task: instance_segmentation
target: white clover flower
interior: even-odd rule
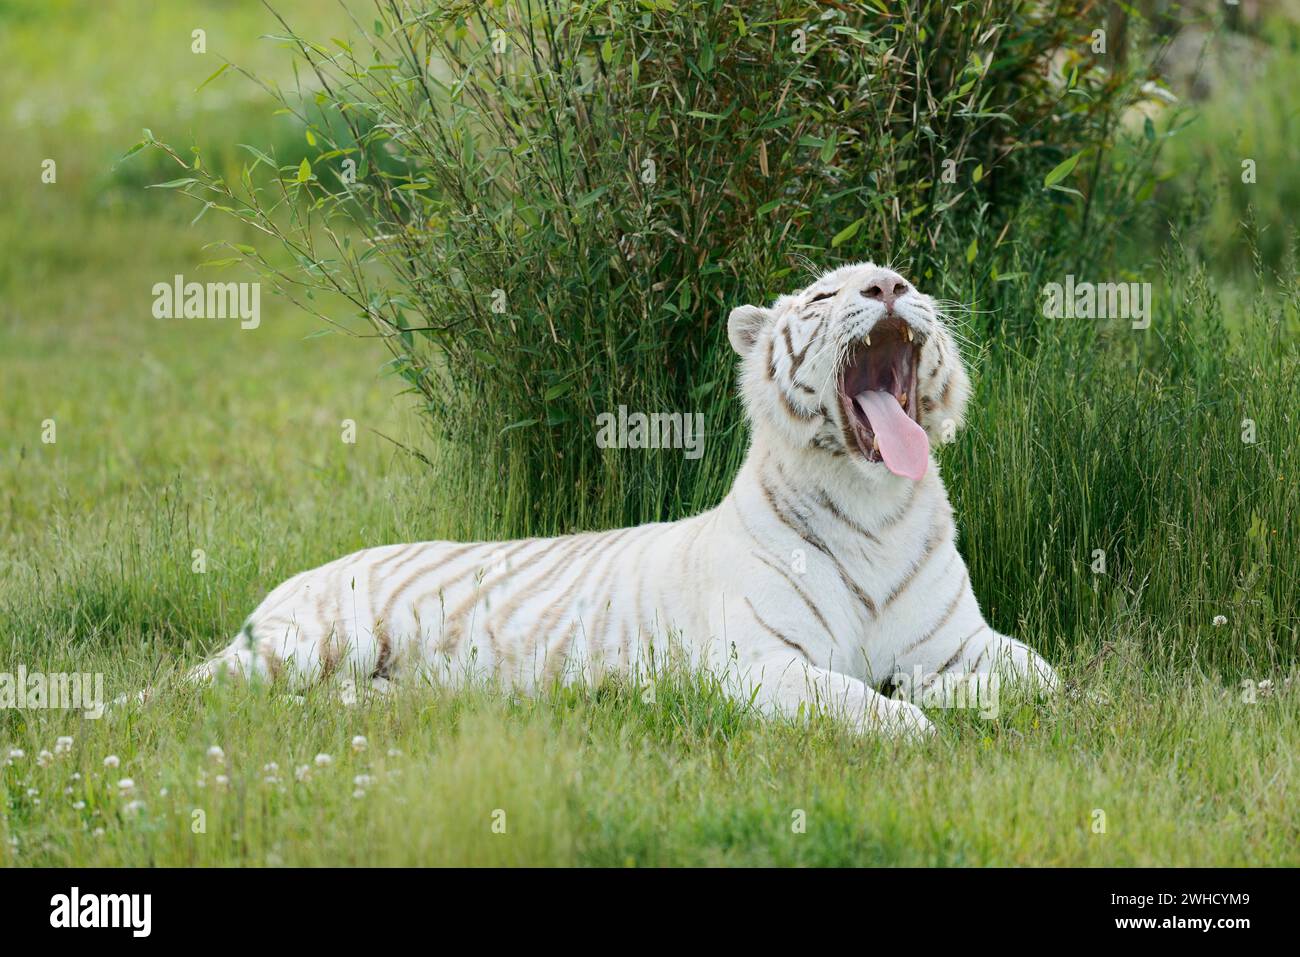
[[[351,743],[351,747],[354,753],[360,753],[366,751],[368,747],[368,741],[364,736],[358,735],[352,738]]]
[[[1227,624],[1228,620],[1223,614],[1213,616],[1212,623],[1214,627],[1220,627]]]
[[[169,789],[165,786],[160,788],[158,793],[160,797],[166,797],[169,793]]]
[[[123,812],[128,816],[134,816],[144,810],[145,806],[144,802],[139,800],[133,800],[123,806]]]
[[[73,809],[78,810],[82,810],[87,806],[83,800],[78,800],[72,804]]]
[[[297,781],[304,782],[308,780],[310,776],[311,770],[310,765],[298,765],[294,773]]]
[[[117,786],[121,796],[131,796],[135,790],[135,782],[130,778],[124,778],[119,781]]]
[[[223,762],[225,755],[223,750],[220,746],[214,745],[207,749],[207,757],[215,762]]]
[[[366,791],[362,789],[358,789],[353,792],[352,798],[357,799],[362,799],[366,797]]]
[[[19,748],[13,748],[8,752],[8,757],[11,761],[20,760],[25,757],[25,752]]]
[[[36,760],[37,765],[42,768],[50,766],[54,762],[54,757],[53,753],[47,750],[41,750],[38,754]]]
[[[80,772],[74,772],[71,776],[71,780],[75,782],[81,780],[82,776]]]
[[[33,798],[39,795],[39,789],[33,788],[28,788],[26,791],[26,795]]]
[[[279,770],[279,764],[273,761],[263,765],[263,772],[269,774],[276,774]]]
[[[1273,691],[1273,682],[1269,679],[1264,679],[1257,683],[1257,689],[1261,697],[1268,697],[1272,695]]]
[[[318,753],[314,760],[315,766],[323,768],[329,766],[333,760],[329,754],[325,753]]]
[[[387,751],[387,756],[390,758],[397,758],[402,756],[402,752],[396,748],[389,748]]]
[[[343,679],[339,687],[339,697],[340,703],[346,707],[352,707],[356,706],[358,699],[357,690],[355,684],[352,679]]]
[[[120,760],[118,756],[114,755],[109,755],[103,759],[103,766],[107,769],[117,769],[120,765]]]
[[[102,838],[105,834],[105,830],[101,827],[96,827],[92,833],[94,837],[98,838]]]
[[[65,788],[63,792],[65,796],[72,796],[74,793],[74,788],[70,785]]]
[[[354,777],[353,782],[357,788],[365,788],[370,787],[373,783],[373,777],[368,774],[362,774]]]
[[[54,754],[66,754],[71,752],[73,744],[73,738],[70,736],[61,736],[56,739]]]
[[[214,779],[215,784],[220,788],[224,788],[228,785],[229,781],[228,777],[223,774],[219,774]]]

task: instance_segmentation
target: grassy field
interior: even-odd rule
[[[346,704],[327,688],[299,700],[260,689],[165,690],[155,701],[90,721],[71,711],[0,710],[0,861],[11,865],[766,864],[831,865],[1300,865],[1300,687],[1296,686],[1296,609],[1300,601],[1296,280],[1261,274],[1226,285],[1189,263],[1172,263],[1148,338],[1113,328],[1021,354],[1011,318],[1004,337],[983,346],[973,425],[944,459],[977,592],[995,625],[1044,649],[1067,678],[1072,693],[1047,702],[1011,702],[995,720],[936,710],[939,735],[921,746],[855,739],[832,725],[767,725],[724,701],[703,681],[664,681],[652,703],[621,683],[522,701],[490,687],[454,696],[422,687]],[[116,4],[113,12],[1,2],[0,78],[26,94],[10,105],[16,150],[0,214],[0,437],[0,670],[103,672],[108,697],[140,688],[224,644],[265,592],[290,574],[366,545],[483,532],[492,486],[412,461],[379,433],[438,457],[377,343],[318,333],[320,324],[267,297],[259,329],[242,331],[234,320],[154,320],[149,288],[212,257],[204,243],[243,236],[165,197],[140,196],[138,172],[110,167],[144,125],[182,139],[190,127],[238,131],[252,143],[285,135],[261,102],[243,103],[223,83],[192,94],[218,63],[189,52],[190,31],[212,19],[209,43],[251,62],[277,63],[274,44],[249,40],[270,27],[256,6]],[[42,159],[58,159],[58,182],[40,183]],[[1258,423],[1258,442],[1241,441],[1243,417]],[[1097,548],[1107,550],[1108,572],[1090,570]],[[342,441],[344,419],[357,423],[356,444]]]

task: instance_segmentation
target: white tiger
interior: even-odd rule
[[[984,621],[957,544],[952,511],[929,442],[961,423],[970,388],[956,345],[933,301],[892,270],[865,263],[836,269],[769,308],[747,305],[731,311],[727,334],[741,361],[741,389],[752,434],[751,448],[730,492],[714,510],[680,521],[552,538],[493,543],[428,542],[368,548],[289,579],[269,593],[225,652],[193,672],[202,679],[226,670],[275,677],[299,687],[342,671],[377,683],[414,673],[448,684],[488,675],[525,691],[580,679],[596,684],[610,670],[636,675],[671,657],[721,675],[728,693],[772,716],[829,710],[861,731],[916,732],[934,729],[918,706],[877,693],[873,684],[900,672],[1006,674],[1056,687],[1052,668],[1023,643],[996,632]]]

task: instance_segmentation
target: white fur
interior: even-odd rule
[[[728,692],[776,716],[828,709],[859,729],[910,732],[933,730],[920,708],[879,695],[872,686],[896,672],[1000,671],[1055,686],[1052,669],[1024,644],[994,632],[984,621],[957,546],[952,512],[934,460],[920,483],[899,477],[845,448],[835,386],[845,350],[869,333],[886,308],[863,293],[869,281],[898,275],[866,262],[837,269],[769,308],[743,306],[732,312],[728,333],[741,358],[741,389],[753,434],[750,452],[728,495],[715,510],[676,522],[548,539],[465,545],[437,542],[369,548],[294,577],[271,592],[224,653],[195,672],[203,678],[222,670],[281,675],[298,687],[338,671],[379,681],[413,672],[449,684],[489,674],[530,692],[553,681],[597,680],[610,670],[644,676],[652,666],[676,660],[723,675]],[[919,374],[923,424],[935,445],[961,421],[970,387],[956,347],[931,299],[912,290],[893,307],[923,341]]]

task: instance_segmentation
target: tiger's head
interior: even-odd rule
[[[753,427],[794,448],[847,459],[863,473],[878,475],[884,470],[918,481],[928,468],[931,441],[951,441],[963,418],[971,387],[955,341],[935,301],[893,270],[867,262],[835,268],[795,294],[780,296],[771,307],[744,305],[731,310],[728,325],[729,340],[741,359],[741,386],[747,413]]]

